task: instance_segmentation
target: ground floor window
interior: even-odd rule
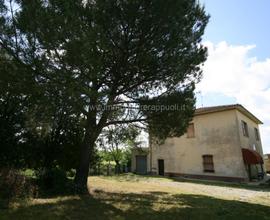
[[[204,172],[214,172],[214,168],[213,155],[204,155],[202,156],[203,160],[203,166]]]

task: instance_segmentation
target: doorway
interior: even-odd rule
[[[137,155],[136,158],[136,173],[139,174],[146,174],[147,172],[147,156],[141,155]]]
[[[159,159],[158,162],[158,174],[162,176],[164,176],[164,160],[163,159]]]

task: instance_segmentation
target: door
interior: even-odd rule
[[[146,174],[147,172],[147,156],[141,155],[137,155],[136,158],[136,173],[141,174]]]
[[[158,162],[158,174],[164,176],[164,160],[163,159],[159,159]]]

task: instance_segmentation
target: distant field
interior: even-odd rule
[[[82,196],[70,196],[34,199],[26,201],[22,200],[14,201],[11,209],[7,210],[0,210],[0,219],[9,219],[14,220],[25,219],[42,219],[46,220],[55,219],[103,219],[120,220],[124,219],[133,220],[144,219],[142,220],[161,219],[167,220],[170,219],[189,219],[193,220],[202,219],[235,219],[239,220],[244,219],[270,219],[270,189],[265,187],[252,187],[244,185],[212,182],[168,179],[168,178],[149,177],[133,175],[121,175],[110,177],[89,177],[89,183],[90,195]]]

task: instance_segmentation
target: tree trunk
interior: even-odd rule
[[[116,163],[115,172],[116,174],[120,174],[120,165],[118,160],[116,160],[115,163]]]
[[[88,132],[86,134],[83,142],[81,146],[80,161],[79,166],[76,171],[76,174],[74,182],[75,182],[76,191],[79,193],[84,193],[88,192],[87,183],[88,176],[90,163],[91,157],[91,153],[93,152],[95,141],[91,140],[90,135],[91,134],[87,134]]]
[[[97,114],[96,109],[90,111],[87,117],[87,125],[86,127],[84,139],[81,148],[80,162],[79,166],[76,171],[75,182],[75,186],[78,193],[83,193],[88,192],[87,183],[88,176],[91,157],[92,151],[93,153],[95,143],[99,135],[100,134],[109,114],[107,111],[103,112],[98,124],[96,124],[96,120]],[[95,97],[91,99],[94,101],[92,102],[94,107],[96,103],[96,97]],[[113,97],[110,97],[108,103],[109,105],[112,98]]]

